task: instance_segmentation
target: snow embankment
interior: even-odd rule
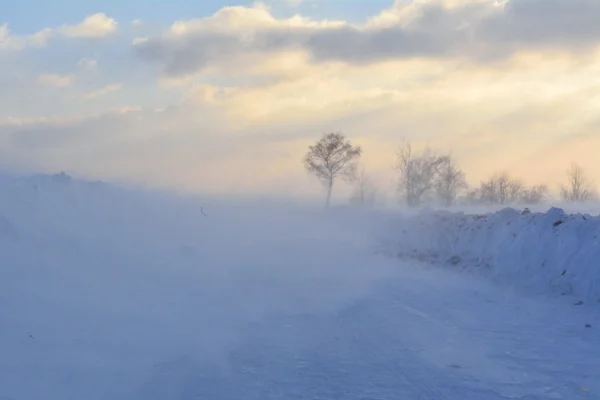
[[[570,294],[587,301],[600,301],[600,217],[587,214],[566,214],[561,208],[552,208],[546,213],[534,213],[507,208],[497,212],[480,215],[469,215],[461,212],[435,211],[408,217],[395,239],[395,250],[399,257],[417,258],[426,261],[446,264],[458,269],[478,272],[495,280],[536,291],[546,291],[550,288],[560,294]]]

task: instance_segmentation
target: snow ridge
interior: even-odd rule
[[[576,296],[589,301],[600,301],[600,217],[587,214],[566,214],[562,208],[552,208],[544,213],[517,210],[513,208],[506,208],[493,213],[470,215],[463,212],[437,211],[426,210],[418,215],[406,216],[401,231],[396,234],[395,248],[399,257],[418,258],[425,261],[447,264],[455,268],[480,273],[498,281],[537,291],[552,291]]]

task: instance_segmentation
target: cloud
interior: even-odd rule
[[[386,60],[420,58],[441,58],[464,59],[487,62],[506,58],[523,51],[540,51],[553,50],[571,52],[592,49],[600,44],[600,3],[596,0],[483,0],[467,1],[445,0],[415,0],[411,2],[397,1],[393,7],[372,18],[364,25],[353,25],[340,21],[317,21],[296,16],[286,19],[276,19],[264,7],[226,7],[208,18],[177,22],[160,36],[153,37],[134,43],[134,53],[144,60],[162,65],[164,73],[171,75],[187,75],[211,66],[234,61],[241,55],[256,53],[264,54],[301,49],[306,52],[317,62],[337,61],[353,64],[366,64]]]
[[[82,58],[77,62],[77,66],[82,69],[87,70],[92,70],[97,68],[98,62],[96,59],[86,58]]]
[[[11,149],[15,151],[27,151],[36,152],[42,150],[77,148],[82,146],[98,144],[102,130],[110,127],[111,131],[117,127],[126,125],[131,122],[130,115],[136,113],[136,109],[125,109],[106,112],[86,117],[49,117],[27,118],[12,118],[0,123],[0,131],[5,142],[9,144]]]
[[[265,8],[261,6],[252,7],[225,7],[210,17],[187,21],[178,21],[160,36],[135,40],[133,47],[135,53],[144,60],[162,64],[167,75],[185,75],[221,62],[227,62],[240,56],[292,50],[300,46],[300,39],[305,40],[314,29],[329,29],[346,25],[344,21],[315,21],[298,15],[285,19],[277,19]]]
[[[6,23],[2,25],[0,25],[0,49],[8,48],[11,39],[10,38],[10,32],[7,24]]]
[[[289,155],[286,151],[287,144],[273,144],[271,138],[263,136],[258,130],[247,129],[243,132],[238,131],[220,105],[210,101],[184,104],[162,110],[145,110],[138,108],[119,109],[86,117],[66,117],[11,119],[0,124],[0,155],[15,165],[26,165],[48,172],[60,170],[77,171],[80,175],[108,179],[151,181],[156,185],[175,186],[182,188],[197,189],[202,186],[207,192],[255,192],[271,187],[274,174],[262,173],[275,163],[283,167],[274,175],[284,175],[289,172]],[[296,163],[294,158],[292,165],[295,170]]]
[[[118,83],[113,83],[115,84],[109,84],[97,89],[88,92],[83,95],[86,100],[90,100],[98,98],[106,95],[111,93],[120,91],[122,88],[122,84]]]
[[[27,45],[35,47],[44,47],[52,35],[52,29],[46,28],[38,32],[28,36],[26,38]]]
[[[0,50],[8,50],[17,51],[32,47],[44,47],[52,37],[59,35],[60,36],[76,38],[103,38],[116,32],[118,24],[115,19],[109,17],[102,13],[98,13],[86,17],[81,23],[74,25],[64,25],[58,29],[49,28],[45,28],[35,33],[28,35],[13,35],[10,31],[9,27],[7,23],[0,25]]]
[[[84,38],[103,38],[116,32],[118,25],[117,21],[103,13],[97,13],[86,17],[81,23],[74,25],[63,25],[58,31],[63,35],[67,37]]]
[[[293,7],[299,7],[303,2],[303,0],[285,0],[285,2],[288,6]]]
[[[4,24],[0,25],[0,50],[11,50],[15,51],[22,50],[28,47],[44,47],[52,34],[52,30],[47,28],[30,35],[22,36],[16,35],[12,35],[7,23]]]
[[[56,87],[65,87],[69,86],[73,83],[74,77],[71,75],[61,75],[55,74],[45,73],[39,75],[37,79],[38,82],[44,85]]]

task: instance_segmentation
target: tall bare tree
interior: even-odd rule
[[[436,194],[445,206],[451,206],[455,201],[460,191],[468,188],[464,172],[459,168],[451,156],[446,156],[441,158],[441,161],[438,169],[438,173],[435,185]]]
[[[499,204],[501,205],[514,203],[535,204],[539,204],[547,198],[548,194],[548,188],[546,185],[524,186],[520,181],[513,179],[506,173],[502,173],[494,175],[486,181],[482,182],[479,187],[467,192],[465,199],[468,203],[475,204]]]
[[[494,174],[488,181],[482,182],[480,190],[481,199],[483,202],[495,204],[507,204],[517,202],[521,197],[523,193],[524,187],[520,181],[513,179],[506,173]]]
[[[360,146],[354,146],[340,133],[330,133],[323,136],[315,145],[309,146],[309,150],[304,159],[305,168],[310,172],[316,175],[319,180],[324,184],[327,190],[326,206],[329,207],[333,186],[337,177],[350,180],[356,175],[356,161],[360,158],[362,151]]]
[[[357,170],[353,179],[355,187],[351,199],[350,198],[351,203],[361,206],[371,206],[375,203],[377,195],[377,189],[371,178],[365,169],[364,164]]]
[[[400,173],[398,189],[403,196],[407,205],[411,207],[418,207],[423,201],[425,196],[430,194],[434,189],[440,167],[444,161],[444,156],[439,156],[427,147],[421,154],[414,154],[411,142],[404,138],[399,146],[397,150],[397,162],[396,167]]]
[[[543,201],[547,199],[548,195],[548,187],[545,185],[537,185],[524,188],[521,195],[521,202],[525,204],[529,204],[529,205],[542,203]]]
[[[585,172],[581,166],[573,162],[567,172],[567,184],[561,186],[560,189],[561,196],[564,201],[573,202],[582,202],[594,200],[598,198],[598,194],[590,180],[586,177]]]
[[[483,202],[483,194],[482,190],[481,185],[480,186],[469,190],[466,192],[463,198],[463,201],[468,204],[478,204]]]

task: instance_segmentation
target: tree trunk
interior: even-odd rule
[[[329,179],[327,187],[327,193],[326,204],[326,208],[329,208],[333,185],[333,179]]]

